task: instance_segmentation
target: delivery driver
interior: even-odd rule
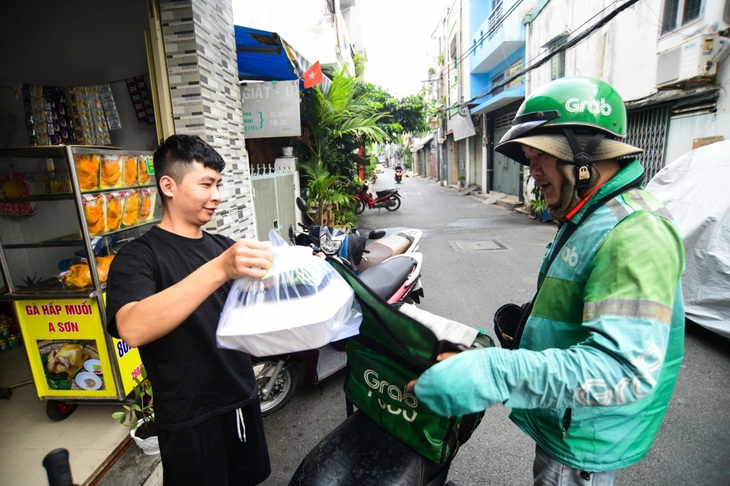
[[[211,220],[221,200],[220,184],[225,162],[215,150],[197,136],[173,135],[160,146],[153,158],[159,193],[163,202],[162,221],[140,237],[126,244],[112,262],[107,283],[108,332],[138,348],[153,389],[155,418],[158,429],[165,485],[253,485],[264,481],[270,473],[270,463],[258,398],[257,385],[249,356],[242,352],[217,348],[216,342],[217,323],[233,280],[246,276],[256,278],[263,276],[271,261],[270,244],[246,239],[235,242],[226,236],[205,232],[201,228]]]
[[[519,349],[490,348],[448,356],[421,375],[415,384],[416,397],[436,412],[448,416],[480,411],[498,404],[512,408],[511,420],[537,443],[533,472],[535,485],[613,485],[615,471],[640,461],[647,453],[664,417],[683,357],[684,312],[680,281],[684,263],[683,243],[663,206],[642,188],[644,171],[634,156],[643,151],[620,141],[626,134],[626,110],[620,95],[605,82],[587,78],[563,78],[550,83],[530,95],[519,109],[512,126],[495,149],[526,166],[544,194],[552,217],[561,225],[540,269],[537,294],[522,330],[513,337]]]

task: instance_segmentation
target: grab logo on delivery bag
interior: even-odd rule
[[[394,415],[402,415],[405,420],[409,422],[414,422],[418,414],[416,409],[419,403],[415,395],[409,393],[404,389],[402,390],[396,386],[384,380],[380,380],[377,372],[371,369],[366,369],[363,375],[364,380],[366,384],[371,390],[368,391],[368,397],[372,399],[374,391],[387,396],[405,406],[406,407],[399,407],[384,403],[379,397],[377,398],[380,408]]]

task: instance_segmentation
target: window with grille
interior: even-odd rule
[[[625,143],[644,149],[643,153],[637,156],[645,170],[646,181],[650,180],[657,172],[663,168],[666,148],[666,141],[670,117],[670,105],[662,105],[649,108],[632,110],[627,113],[627,122],[628,128]]]
[[[662,34],[676,30],[693,21],[699,18],[701,14],[702,0],[664,0],[664,7],[662,17]]]
[[[565,51],[560,51],[555,53],[551,59],[551,81],[565,76]]]
[[[519,59],[506,69],[500,73],[492,77],[492,88],[491,94],[495,95],[502,92],[506,89],[512,88],[522,83],[522,76],[518,77],[509,82],[507,85],[499,86],[506,80],[522,70],[523,66],[522,59]]]

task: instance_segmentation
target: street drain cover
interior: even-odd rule
[[[450,240],[448,242],[455,251],[462,252],[472,251],[493,250],[499,250],[507,248],[495,240],[467,241],[462,241]]]

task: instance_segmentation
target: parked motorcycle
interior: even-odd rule
[[[374,209],[384,208],[390,211],[395,211],[401,207],[401,196],[396,188],[391,188],[375,192],[375,197],[367,190],[369,189],[367,185],[362,185],[361,190],[356,196],[359,202],[357,212],[359,214],[363,212],[365,208]]]
[[[403,173],[403,169],[399,166],[395,168],[395,179],[396,183],[400,184],[401,182]]]
[[[337,255],[344,260],[349,260],[351,269],[357,272],[378,264],[393,256],[400,254],[418,252],[422,233],[419,229],[373,230],[364,236],[357,228],[353,228],[349,234],[354,236],[343,238],[347,240],[339,249]],[[315,252],[319,250],[321,242],[321,226],[315,225],[304,199],[297,197],[296,204],[301,213],[302,223],[299,223],[300,231],[296,233],[293,227],[289,227],[289,237],[292,243],[296,245],[312,247]],[[329,229],[335,233],[342,239],[341,232],[333,228]]]

